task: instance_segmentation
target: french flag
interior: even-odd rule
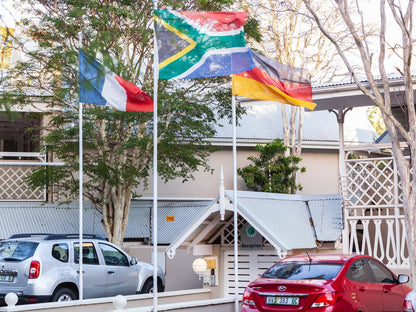
[[[109,71],[93,57],[79,50],[79,84],[80,102],[108,106],[117,110],[122,111],[153,112],[153,99],[138,87],[115,74]]]

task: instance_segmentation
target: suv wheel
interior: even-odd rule
[[[153,279],[148,279],[143,286],[141,292],[143,294],[149,293],[153,293]],[[158,292],[163,292],[164,290],[164,289],[161,284],[160,280],[158,280]]]
[[[143,286],[141,293],[144,294],[149,293],[153,293],[153,280],[149,279],[150,280],[147,280]]]
[[[76,296],[73,291],[67,288],[62,288],[55,291],[55,292],[52,298],[52,301],[56,302],[63,301],[71,301],[76,299]]]

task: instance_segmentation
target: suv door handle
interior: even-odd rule
[[[111,275],[112,275],[116,272],[112,271],[108,271],[107,273]]]

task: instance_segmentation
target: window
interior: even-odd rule
[[[333,279],[339,272],[343,265],[342,263],[320,263],[298,262],[289,262],[287,263],[278,263],[263,274],[263,278],[286,279],[296,280],[301,279],[325,279],[323,280]]]
[[[371,258],[368,262],[374,274],[376,283],[393,283],[391,284],[397,283],[396,279],[392,273],[383,265],[377,261],[372,259]]]
[[[98,265],[99,263],[97,254],[93,243],[89,242],[85,242],[87,243],[83,243],[82,252],[83,256],[82,258],[83,264],[87,264]],[[74,246],[74,259],[75,263],[79,263],[79,243],[75,243]]]
[[[347,274],[347,277],[352,280],[357,282],[366,283],[372,283],[373,281],[369,268],[365,259],[361,259],[356,261],[351,265]]]
[[[52,250],[52,257],[62,262],[68,262],[68,245],[65,243],[59,243],[61,244],[57,244],[53,245]]]
[[[35,152],[39,146],[38,140],[35,138],[41,134],[39,130],[41,123],[42,115],[38,113],[16,113],[13,123],[8,116],[0,116],[0,152]],[[8,159],[18,159],[18,158],[11,156],[4,156]]]
[[[8,241],[6,242],[0,242],[0,261],[22,261],[28,258],[32,257],[39,243],[32,242],[20,241]]]
[[[103,254],[106,265],[128,266],[129,266],[128,258],[119,250],[109,245],[103,243],[99,243],[100,248]]]

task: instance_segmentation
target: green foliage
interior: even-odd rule
[[[243,179],[249,189],[253,191],[280,193],[293,193],[297,190],[302,190],[302,186],[296,183],[295,173],[299,170],[303,173],[307,170],[304,167],[300,168],[297,165],[302,159],[298,157],[292,156],[285,157],[283,154],[288,147],[283,144],[282,140],[278,139],[264,145],[256,145],[256,150],[260,153],[259,157],[252,156],[247,158],[254,163],[242,168],[238,168],[238,173]]]
[[[95,56],[108,68],[125,79],[137,85],[145,92],[152,95],[153,85],[153,2],[148,0],[104,2],[100,0],[62,0],[56,1],[22,0],[30,12],[30,18],[22,20],[21,25],[28,31],[24,34],[34,40],[29,49],[21,47],[25,54],[24,58],[11,70],[4,89],[12,91],[3,96],[11,101],[18,99],[19,104],[46,103],[51,109],[50,122],[44,128],[40,137],[41,149],[51,157],[65,163],[63,167],[40,167],[27,179],[33,187],[47,187],[50,192],[65,190],[70,198],[78,198],[79,109],[78,100],[78,61],[79,33],[82,32],[82,47],[89,54]],[[98,208],[112,207],[122,210],[125,218],[124,198],[129,201],[134,192],[148,186],[153,160],[153,113],[121,112],[96,105],[83,105],[83,146],[84,196],[96,204]],[[161,80],[158,87],[158,173],[165,181],[177,178],[186,181],[193,178],[193,172],[197,170],[211,171],[207,157],[216,149],[205,138],[214,136],[216,127],[222,118],[231,118],[231,93],[230,76],[217,78],[181,81]],[[174,9],[195,10],[227,10],[232,0],[211,1],[197,0],[193,1],[159,1],[159,9],[168,6]],[[109,211],[106,231],[114,231],[112,221],[113,212]],[[238,105],[236,113],[241,114],[245,111]],[[255,27],[249,31],[255,36]]]

